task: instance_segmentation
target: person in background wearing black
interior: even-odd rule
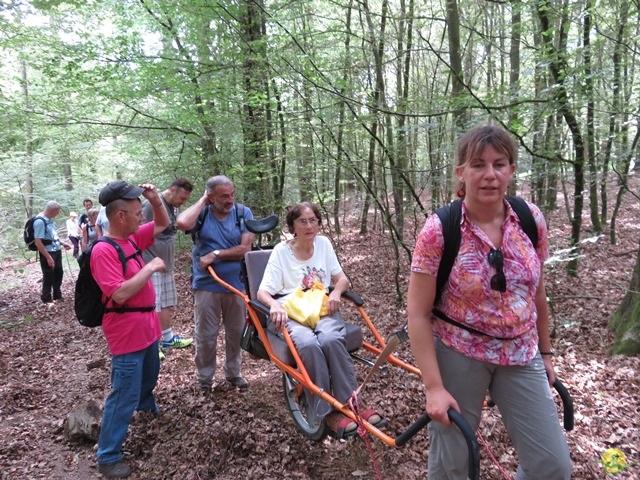
[[[70,249],[70,245],[60,242],[55,224],[53,220],[60,212],[60,204],[55,201],[48,201],[43,211],[38,214],[33,224],[34,234],[34,243],[39,253],[40,263],[43,275],[42,283],[41,298],[42,302],[46,303],[50,303],[54,300],[62,300],[61,286],[63,277],[62,255],[61,248]]]
[[[93,203],[91,199],[87,198],[86,197],[83,201],[83,205],[85,209],[85,213],[84,211],[80,216],[78,220],[78,224],[80,228],[87,224],[89,220],[88,216],[89,212],[89,210],[93,208]]]

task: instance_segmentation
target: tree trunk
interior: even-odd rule
[[[585,79],[585,84],[587,99],[587,159],[589,170],[589,186],[590,214],[592,226],[595,232],[600,233],[602,230],[598,208],[598,171],[596,163],[594,111],[595,111],[594,89],[591,64],[592,55],[590,38],[591,30],[591,18],[593,6],[593,0],[586,0],[586,6],[584,14],[583,37],[583,55]]]
[[[566,50],[556,48],[553,44],[552,31],[548,15],[549,9],[547,0],[543,0],[539,5],[537,10],[541,25],[541,31],[546,50],[546,54],[550,60],[549,67],[555,86],[555,98],[561,113],[571,133],[574,147],[574,159],[573,163],[574,177],[574,208],[572,220],[571,245],[574,249],[575,256],[568,263],[567,267],[569,275],[576,276],[578,271],[578,264],[580,233],[582,223],[583,197],[584,183],[585,145],[578,120],[570,104],[567,88],[565,82],[568,69],[566,61]],[[565,43],[560,41],[560,45]]]
[[[519,98],[520,94],[520,89],[519,85],[520,77],[520,62],[521,24],[521,4],[520,0],[512,0],[511,5],[512,12],[511,23],[510,48],[509,58],[510,62],[509,88],[511,98]],[[519,123],[519,114],[517,108],[511,108],[509,111],[509,123],[513,128],[517,128]],[[517,188],[517,177],[515,174],[509,188],[509,195],[515,195]],[[517,159],[518,151],[516,148],[516,156],[515,160],[517,165]]]
[[[464,79],[463,75],[461,50],[459,17],[457,0],[447,0],[446,4],[447,20],[447,28],[449,44],[449,61],[451,66],[452,86],[452,94],[454,105],[454,121],[458,134],[462,133],[466,127],[465,116],[466,111],[462,105],[462,100],[464,88]]]
[[[255,206],[267,204],[270,196],[264,190],[270,186],[270,178],[264,174],[264,167],[268,164],[267,155],[265,102],[263,98],[268,98],[268,90],[266,80],[266,50],[264,18],[264,7],[261,1],[246,0],[244,5],[245,11],[245,16],[243,20],[244,46],[245,50],[244,54],[243,73],[244,79],[243,130],[245,154],[244,159],[244,198],[247,203]]]
[[[625,80],[627,80],[627,69],[623,67],[623,53],[627,48],[625,43],[626,29],[627,29],[629,13],[629,2],[625,0],[620,3],[620,12],[618,18],[618,28],[612,56],[613,65],[612,92],[612,111],[609,117],[609,130],[604,152],[603,157],[602,168],[603,172],[601,180],[602,213],[603,221],[606,223],[608,202],[607,195],[607,186],[609,170],[611,162],[611,155],[615,137],[620,125],[625,123],[623,118],[621,118],[621,104],[627,100],[622,95],[622,84],[623,70]],[[615,240],[615,229],[610,227],[611,236]],[[635,55],[632,55],[630,63],[634,63]],[[640,164],[640,162],[636,162],[636,169]]]
[[[613,354],[636,355],[640,354],[640,249],[639,249],[634,270],[629,288],[621,303],[609,320],[608,326],[615,334],[615,340],[611,350]]]
[[[34,194],[33,177],[33,145],[30,122],[28,120],[25,127],[26,133],[25,156],[25,190],[23,193],[25,212],[28,219],[33,215],[33,198]],[[26,112],[30,112],[27,65],[24,60],[20,62],[21,70],[21,78],[24,107]]]
[[[341,233],[341,226],[340,217],[342,168],[344,141],[344,136],[346,113],[346,101],[341,99],[339,107],[339,119],[337,143],[337,155],[334,183],[334,194],[333,217],[335,230],[337,234]],[[350,52],[351,49],[350,42],[352,34],[351,29],[352,8],[353,0],[350,0],[347,9],[346,30],[345,41],[344,70],[342,78],[343,84],[340,91],[340,97],[344,99],[346,94],[349,77],[351,55]]]
[[[284,112],[280,93],[276,81],[271,81],[276,103],[278,122],[280,137],[280,162],[277,161],[277,158],[274,154],[271,159],[271,175],[272,179],[271,184],[272,191],[274,192],[273,211],[279,211],[284,202],[284,188],[286,167],[288,162],[287,131],[285,125]]]

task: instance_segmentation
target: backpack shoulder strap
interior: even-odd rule
[[[235,204],[236,210],[236,226],[242,231],[244,228],[244,223],[245,207],[243,204],[237,203]]]
[[[459,250],[461,239],[460,226],[462,207],[462,200],[460,199],[445,206],[438,208],[435,213],[437,214],[441,222],[444,240],[444,248],[437,274],[436,293],[433,305],[437,305],[440,299],[442,291],[448,279]]]
[[[518,217],[520,221],[521,227],[527,235],[536,249],[538,245],[538,230],[532,213],[526,201],[522,197],[514,196],[506,196],[507,200]]]
[[[123,268],[123,274],[127,275],[126,274],[128,258],[119,244],[114,240],[110,237],[106,236],[101,236],[94,244],[101,241],[107,243],[113,247],[116,251]],[[133,244],[136,249],[136,254],[135,252],[134,257],[139,251],[136,244],[132,240],[128,240]]]
[[[31,228],[33,229],[34,233],[34,240],[35,238],[35,223],[38,219],[39,220],[44,224],[44,233],[45,237],[48,235],[47,226],[47,221],[44,217],[39,214],[36,215],[32,217]],[[41,240],[46,245],[51,243],[54,241],[51,239],[49,239],[43,237]]]
[[[207,211],[209,208],[209,206],[205,206],[199,214],[196,222],[193,229],[192,229],[185,233],[190,233],[195,244],[197,240],[200,232],[203,226],[207,216]]]

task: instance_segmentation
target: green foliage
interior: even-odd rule
[[[525,3],[478,4],[458,1],[465,86],[461,95],[452,96],[445,13],[440,2],[422,2],[411,17],[404,2],[390,2],[385,13],[381,2],[265,1],[259,10],[249,1],[213,3],[203,0],[103,0],[40,0],[6,7],[0,20],[0,129],[0,214],[5,221],[0,230],[4,245],[16,245],[29,198],[37,210],[48,199],[61,200],[66,210],[79,210],[84,196],[96,198],[101,186],[115,178],[156,183],[161,188],[177,176],[187,176],[200,191],[207,177],[222,172],[235,179],[239,198],[264,214],[309,196],[327,201],[340,196],[334,189],[337,166],[342,167],[338,185],[354,185],[355,198],[379,199],[376,209],[386,208],[388,192],[404,188],[391,173],[389,158],[407,158],[408,191],[431,193],[438,202],[449,194],[449,164],[455,140],[454,112],[464,111],[469,125],[492,120],[509,128],[518,139],[520,172],[531,172],[541,191],[553,191],[559,160],[570,166],[574,155],[567,129],[561,124],[555,94],[559,88],[550,78],[547,67],[558,58],[544,49],[539,37],[549,35],[561,49],[559,33],[567,34],[560,80],[577,112],[582,112],[587,101],[581,48],[583,4]],[[598,29],[592,36],[592,75],[597,103],[595,125],[598,146],[606,142],[610,117],[621,117],[617,125],[632,125],[626,105],[637,105],[639,91],[632,66],[639,31],[631,25],[624,35],[625,103],[620,112],[611,109],[614,40],[620,17],[637,18],[637,3],[617,2],[591,11]],[[510,84],[511,59],[506,57],[512,29],[521,35],[518,83]],[[632,131],[613,130],[615,159],[629,150]],[[541,32],[534,8],[546,10],[551,22],[547,32]],[[400,87],[405,66],[409,76],[405,104]],[[523,16],[519,25],[510,25],[514,8]],[[374,59],[381,59],[382,88]],[[395,152],[402,135],[407,151]],[[2,254],[19,255],[17,247]],[[247,24],[250,11],[256,25]]]

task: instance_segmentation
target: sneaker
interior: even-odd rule
[[[174,335],[169,341],[162,340],[162,348],[184,348],[190,346],[194,340],[191,338],[183,338],[178,335]]]
[[[237,388],[244,389],[248,388],[248,384],[247,380],[243,377],[242,376],[238,376],[227,380],[228,381]]]
[[[161,361],[165,360],[165,355],[162,349],[160,349],[158,350],[159,356],[159,360]]]
[[[124,478],[128,477],[131,473],[131,469],[126,463],[122,461],[111,463],[103,463],[98,465],[98,469],[101,474],[108,478]]]

